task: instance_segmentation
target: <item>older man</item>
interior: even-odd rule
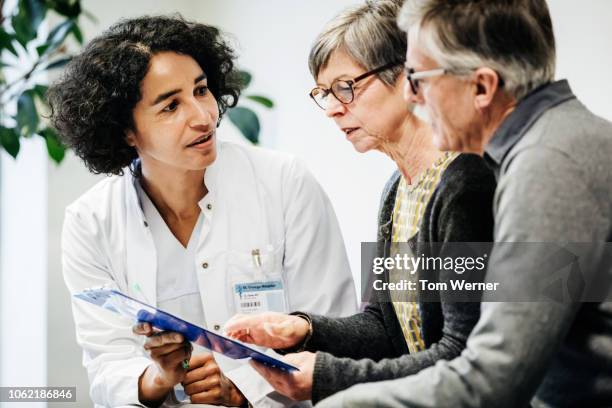
[[[537,288],[558,265],[550,267],[551,253],[546,251],[547,243],[583,242],[579,272],[565,282],[576,297],[556,302],[483,302],[481,317],[461,356],[400,380],[358,385],[321,402],[320,407],[412,407],[522,407],[531,403],[535,406],[612,406],[612,310],[610,282],[610,258],[605,243],[612,239],[612,124],[590,113],[574,96],[566,80],[554,82],[555,44],[549,13],[544,0],[406,0],[399,25],[408,32],[407,68],[410,87],[406,92],[409,99],[426,110],[433,124],[435,142],[440,149],[481,153],[495,169],[498,181],[494,207],[496,244],[489,263],[488,281],[501,282],[502,293],[484,300],[536,300],[537,289],[519,298],[516,288]]]

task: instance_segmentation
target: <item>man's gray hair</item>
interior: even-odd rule
[[[368,71],[392,62],[397,61],[398,66],[378,74],[381,80],[388,85],[394,85],[403,68],[400,64],[405,60],[406,44],[406,35],[397,25],[397,17],[404,0],[368,0],[365,4],[346,9],[329,22],[316,39],[311,49],[309,57],[309,66],[312,76],[316,79],[335,51],[344,51],[358,64]]]
[[[405,31],[409,31],[411,27],[418,26],[420,44],[424,47],[427,54],[444,68],[457,73],[467,73],[480,67],[486,66],[496,71],[503,82],[503,89],[518,100],[539,86],[554,80],[556,59],[554,34],[548,8],[544,0],[406,0],[399,14],[398,26]]]

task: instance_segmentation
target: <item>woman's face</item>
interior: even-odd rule
[[[149,69],[141,84],[142,97],[133,110],[135,130],[127,133],[127,142],[136,148],[144,168],[158,167],[168,171],[174,170],[185,171],[202,170],[214,162],[216,157],[215,132],[219,114],[216,100],[208,88],[206,75],[194,58],[172,52],[161,52],[151,57]]]
[[[383,143],[396,141],[401,135],[402,124],[407,118],[411,114],[403,97],[403,84],[406,80],[402,74],[391,88],[374,75],[357,82],[354,86],[354,100],[348,104],[341,104],[332,94],[328,95],[328,105],[325,111],[327,116],[333,119],[357,151],[363,153],[373,149],[379,149]],[[346,80],[355,78],[367,71],[343,51],[335,51],[331,56],[327,64],[321,69],[317,78],[317,86],[328,89],[335,80],[340,79]]]

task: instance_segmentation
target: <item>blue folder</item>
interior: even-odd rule
[[[132,298],[116,290],[108,289],[89,289],[74,295],[75,297],[134,320],[151,323],[157,330],[170,331],[181,333],[189,341],[233,359],[242,359],[251,358],[266,365],[290,372],[299,370],[298,368],[256,350],[238,341],[213,332],[188,322],[140,301]]]

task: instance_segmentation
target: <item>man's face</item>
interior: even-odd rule
[[[428,117],[433,130],[433,143],[439,149],[445,151],[470,151],[468,147],[473,145],[474,138],[481,138],[481,115],[475,108],[476,87],[469,78],[459,77],[450,73],[419,80],[417,95],[413,93],[407,82],[404,93],[405,99],[409,102],[415,103],[423,109]],[[439,64],[426,54],[424,48],[420,42],[419,36],[427,35],[418,27],[413,27],[408,34],[408,42],[406,66],[417,72],[443,68]]]

